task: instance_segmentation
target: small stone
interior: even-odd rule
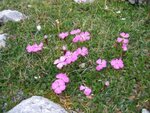
[[[39,32],[41,30],[41,26],[39,25],[36,26],[36,27]]]
[[[28,18],[23,14],[22,13],[15,10],[2,10],[4,11],[0,11],[0,22],[5,23],[3,22],[12,21],[17,22],[21,20]]]
[[[121,18],[122,21],[123,19],[123,21],[127,19],[125,18]]]
[[[94,2],[94,0],[73,0],[77,3],[90,3]]]
[[[82,63],[78,66],[81,68],[85,68],[86,63],[85,65],[85,63]]]
[[[39,96],[32,96],[32,97],[22,101],[22,102],[13,108],[9,111],[6,113],[68,113],[66,110],[59,105],[43,97]]]
[[[28,8],[31,8],[32,6],[33,5],[28,5]]]
[[[150,113],[150,111],[144,108],[142,109],[142,113]]]
[[[119,14],[122,12],[120,11],[115,12],[118,14]]]
[[[137,1],[137,4],[141,4],[144,3],[145,0],[134,0],[130,0],[128,1],[132,4],[136,4],[136,1]]]
[[[109,9],[107,5],[105,5],[104,9],[107,10]]]
[[[6,41],[5,43],[7,36],[6,35],[8,34],[0,34],[0,49],[5,47],[6,45]]]

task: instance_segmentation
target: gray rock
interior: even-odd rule
[[[0,34],[0,49],[5,47],[6,46],[6,42],[7,34]]]
[[[77,3],[90,3],[94,2],[94,0],[73,0]]]
[[[129,1],[131,4],[135,4],[136,2],[137,1],[139,5],[140,4],[141,4],[145,2],[145,0],[129,0]]]
[[[32,96],[31,98],[24,100],[19,104],[15,107],[6,113],[68,113],[66,110],[59,105],[43,97],[39,96]]]
[[[143,108],[142,111],[142,113],[150,113],[147,109]]]
[[[27,18],[25,15],[20,12],[19,12],[15,10],[2,10],[4,11],[0,11],[0,22],[3,23],[8,21],[12,21],[17,22],[26,18]]]

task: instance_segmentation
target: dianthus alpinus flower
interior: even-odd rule
[[[124,66],[124,64],[121,58],[117,59],[112,59],[110,63],[111,63],[111,65],[113,68],[119,70],[117,69],[122,69]]]
[[[60,57],[60,58],[55,60],[54,62],[55,66],[56,64],[58,69],[62,69],[63,67],[64,66],[65,66],[74,62],[78,59],[78,57],[76,53],[74,52],[67,51],[65,55]]]
[[[61,94],[63,90],[64,91],[66,88],[65,82],[61,79],[59,79],[55,80],[52,84],[51,87],[56,94]]]
[[[69,83],[70,79],[69,81],[69,78],[66,73],[60,73],[56,75],[56,77],[57,79],[52,83],[51,88],[56,94],[61,94],[66,88],[66,84]]]
[[[58,69],[62,69],[63,67],[63,66],[67,65],[65,61],[66,59],[66,57],[65,56],[61,56],[60,58],[55,60],[54,62],[55,66],[56,64]]]
[[[75,35],[80,33],[82,31],[79,29],[74,29],[76,30],[72,30],[70,33],[71,35]]]
[[[73,52],[69,51],[66,51],[65,55],[60,57],[60,58],[55,60],[54,62],[55,66],[56,64],[58,69],[62,69],[63,67],[64,66],[65,66],[72,63],[76,61],[80,55],[83,56],[89,55],[88,54],[88,49],[85,47],[81,47],[83,48],[79,48]]]
[[[66,84],[67,83],[69,82],[69,79],[66,73],[60,73],[56,75],[56,78],[59,79],[63,80]]]
[[[92,92],[91,88],[81,85],[79,88],[81,92],[82,90],[83,92],[86,96],[90,96]]]
[[[78,42],[82,42],[90,40],[90,33],[88,32],[81,32],[81,33],[76,35],[73,39],[72,41],[75,43]]]
[[[120,36],[124,38],[129,38],[129,34],[124,32],[123,32],[119,34],[121,35]]]
[[[63,32],[59,34],[59,38],[62,39],[66,39],[64,38],[68,37],[69,33],[67,32]]]
[[[129,39],[129,34],[127,33],[122,32],[121,34],[120,32],[120,36],[122,37],[118,37],[117,40],[118,43],[122,43],[122,47],[123,51],[127,51],[128,50],[127,46],[128,46],[129,41],[128,37]]]
[[[106,88],[107,87],[110,85],[109,81],[106,81],[105,84]]]
[[[74,52],[78,55],[84,56],[88,55],[88,48],[84,47],[80,48],[79,48]]]
[[[95,62],[98,64],[96,68],[97,71],[99,71],[106,67],[107,67],[107,63],[106,60],[99,59]]]
[[[28,44],[26,48],[27,52],[30,53],[35,53],[41,51],[43,49],[43,45],[42,41],[39,45],[36,43],[32,45]]]

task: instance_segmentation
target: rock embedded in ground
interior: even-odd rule
[[[0,34],[0,49],[5,47],[6,46],[6,42],[7,34]]]
[[[3,23],[8,21],[12,21],[17,22],[27,18],[27,16],[26,16],[20,12],[19,12],[15,10],[2,10],[4,11],[0,11],[0,23]]]
[[[94,0],[73,0],[77,3],[90,3],[94,2]]]
[[[145,2],[145,0],[130,0],[128,1],[132,4],[137,4],[135,3],[140,4],[141,4]]]
[[[150,111],[144,108],[142,109],[142,113],[150,113]]]
[[[66,110],[59,105],[43,97],[39,96],[32,96],[32,97],[22,101],[22,102],[6,113],[68,113]]]

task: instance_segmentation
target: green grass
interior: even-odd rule
[[[33,95],[41,95],[59,103],[67,109],[72,109],[79,112],[92,113],[135,113],[139,112],[142,108],[150,108],[149,100],[150,88],[149,53],[150,23],[149,8],[146,6],[135,6],[131,5],[126,2],[120,2],[116,1],[107,3],[109,10],[104,10],[104,0],[97,0],[92,4],[77,4],[72,1],[74,0],[2,0],[0,4],[0,10],[7,9],[14,9],[26,14],[30,18],[18,23],[8,22],[0,28],[0,32],[7,33],[11,36],[7,43],[7,48],[0,50],[0,96],[1,94],[0,102],[1,108],[7,102],[6,112],[22,100],[18,98],[14,103],[13,98],[17,97],[17,92],[21,90],[24,94],[23,97],[27,98]],[[130,35],[129,49],[123,58],[125,66],[122,70],[117,71],[108,66],[108,68],[100,72],[96,72],[95,67],[96,60],[100,57],[109,61],[112,59],[120,56],[120,51],[114,48],[113,44],[121,31],[128,32]],[[76,62],[71,65],[66,67],[62,70],[58,70],[55,65],[53,65],[54,60],[63,54],[60,51],[61,47],[66,44],[71,50],[75,50],[79,46],[85,46],[89,48],[89,55],[85,58],[81,58]],[[92,39],[89,41],[82,44],[71,44],[69,39],[66,41],[60,41],[57,36],[61,31],[69,31],[76,28],[79,28],[85,31],[91,32]],[[69,83],[64,93],[60,96],[55,95],[50,88],[51,83],[55,80],[55,75],[60,72],[65,72],[69,75],[71,82]],[[49,45],[45,45],[44,49],[41,53],[35,54],[28,54],[25,49],[28,43],[32,43],[35,41],[40,42],[43,38],[44,34],[48,35]],[[87,99],[78,89],[79,85],[84,83],[93,89],[94,99]],[[33,38],[30,36],[36,32],[36,27],[39,23],[42,27],[42,31]],[[110,80],[110,86],[102,92],[99,92],[103,87],[105,80]],[[82,69],[78,66],[82,63],[86,63],[86,67]],[[33,76],[40,76],[41,78],[36,80]],[[55,24],[57,19],[59,21],[59,25]],[[124,21],[120,18],[127,18]],[[120,14],[115,13],[120,10]],[[32,4],[31,8],[27,7]]]

